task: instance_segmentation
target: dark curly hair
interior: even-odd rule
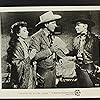
[[[7,50],[7,62],[11,64],[14,50],[15,50],[16,43],[18,42],[18,34],[17,36],[18,32],[19,34],[20,26],[23,27],[27,27],[27,23],[23,21],[19,22],[17,22],[12,25],[11,28],[10,39],[9,44],[9,48]]]

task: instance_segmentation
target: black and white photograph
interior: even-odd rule
[[[85,9],[84,10],[85,6],[81,11],[79,8],[75,10],[74,8],[71,10],[63,7],[56,7],[44,7],[44,9],[41,7],[36,7],[40,10],[34,10],[34,7],[30,10],[21,9],[17,11],[15,10],[9,11],[9,9],[3,10],[0,13],[0,17],[1,49],[1,89],[6,91],[7,90],[29,90],[33,91],[38,89],[42,91],[46,89],[51,90],[61,90],[63,91],[69,89],[73,89],[79,93],[75,95],[80,95],[80,89],[85,89],[85,91],[89,89],[100,89],[100,55],[99,51],[100,47],[100,6],[97,10]]]

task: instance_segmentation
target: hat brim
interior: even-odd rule
[[[55,15],[57,14],[53,15],[54,16],[50,19],[47,19],[43,21],[41,21],[37,24],[34,26],[36,27],[41,24],[45,23],[56,20],[61,19],[61,16],[59,15]]]
[[[72,24],[76,24],[77,22],[81,22],[87,24],[92,27],[96,25],[95,24],[93,21],[86,19],[77,19],[73,21],[72,20]]]

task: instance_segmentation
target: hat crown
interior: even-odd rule
[[[37,26],[43,23],[49,22],[55,20],[60,19],[62,17],[59,15],[53,14],[53,12],[51,11],[49,11],[45,13],[40,16],[40,22],[35,26]]]
[[[91,26],[91,27],[95,26],[95,23],[91,20],[91,16],[89,15],[83,14],[85,15],[81,14],[83,15],[79,15],[77,18],[76,17],[74,21],[71,22],[74,23],[74,24],[78,22],[86,23],[87,24]]]
[[[77,18],[80,20],[83,19],[84,21],[88,21],[86,20],[91,21],[91,16],[87,15],[81,15]]]
[[[50,11],[40,16],[40,21],[44,21],[54,18],[54,15],[52,11]]]

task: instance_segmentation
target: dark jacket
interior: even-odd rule
[[[78,77],[79,87],[91,87],[95,84],[94,83],[93,79],[90,78],[92,77],[91,74],[92,76],[91,71],[92,73],[95,69],[94,64],[99,65],[100,65],[99,60],[100,59],[99,56],[100,56],[99,53],[99,42],[100,42],[96,36],[95,38],[95,35],[89,32],[88,33],[86,36],[85,40],[84,44],[85,43],[82,48],[83,48],[82,56],[83,60],[83,62],[81,66],[78,61],[77,59],[76,63],[81,67],[77,67],[76,65],[76,72]],[[76,55],[77,57],[78,51],[80,48],[80,40],[82,37],[82,35],[78,35],[78,36],[74,38],[73,45],[73,51],[69,54],[74,55]]]
[[[84,46],[84,50],[83,55],[84,63],[87,64],[91,62],[92,62],[97,65],[100,65],[99,60],[100,60],[99,49],[99,42],[100,42],[96,36],[95,38],[95,35],[89,32],[88,31],[88,35],[87,35],[85,40],[86,42]],[[71,51],[71,55],[77,55],[79,49],[80,43],[79,45],[80,37],[82,35],[78,35],[78,36],[74,38],[73,45],[73,51]]]

